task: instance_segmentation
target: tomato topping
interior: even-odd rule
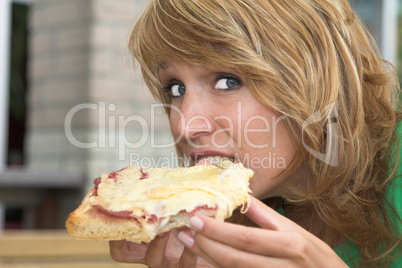
[[[147,172],[143,171],[142,167],[140,170],[141,174],[140,180],[147,179],[149,175],[148,174]]]
[[[101,182],[101,178],[99,177],[95,179],[93,183],[94,185],[94,190],[92,194],[92,196],[98,196],[98,192],[97,194],[98,187]]]
[[[116,178],[118,174],[118,172],[117,171],[109,173],[108,178],[111,179],[116,179]]]
[[[192,214],[193,214],[202,209],[215,210],[219,209],[218,208],[218,206],[216,206],[213,208],[208,207],[208,205],[201,205],[203,206],[198,206],[189,213]]]
[[[148,221],[149,222],[156,222],[158,219],[156,215],[152,214],[150,216],[149,214]]]
[[[111,172],[110,172],[108,176],[109,179],[114,179],[116,181],[118,180],[116,180],[119,173],[120,172],[124,170],[125,169],[127,168],[123,168],[117,171]]]

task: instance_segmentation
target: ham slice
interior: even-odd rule
[[[132,166],[116,171],[105,174],[94,180],[94,186],[89,192],[78,209],[71,213],[66,223],[67,231],[74,237],[82,239],[109,240],[124,239],[138,243],[151,241],[158,234],[182,226],[189,226],[189,218],[193,215],[201,214],[210,216],[222,221],[232,215],[233,210],[239,207],[245,210],[249,201],[249,179],[253,176],[253,171],[243,167],[241,163],[234,163],[227,161],[217,165],[203,166],[203,165],[186,168],[169,169]]]

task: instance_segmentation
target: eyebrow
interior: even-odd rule
[[[165,70],[169,67],[169,64],[167,62],[163,61],[159,64],[159,68]]]

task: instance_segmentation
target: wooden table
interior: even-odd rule
[[[72,238],[64,231],[5,231],[0,233],[0,267],[5,268],[115,268],[113,267],[122,268],[144,268],[148,266],[137,264],[126,264],[118,263],[112,260],[109,254],[109,249],[107,241],[88,241],[76,240]]]

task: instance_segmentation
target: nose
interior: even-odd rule
[[[213,121],[211,117],[211,110],[208,104],[210,101],[206,100],[204,94],[198,94],[195,92],[187,92],[184,96],[179,106],[177,106],[177,112],[179,116],[179,121],[176,125],[180,134],[185,138],[190,139],[194,139],[202,136],[206,136],[210,135],[213,131]]]

